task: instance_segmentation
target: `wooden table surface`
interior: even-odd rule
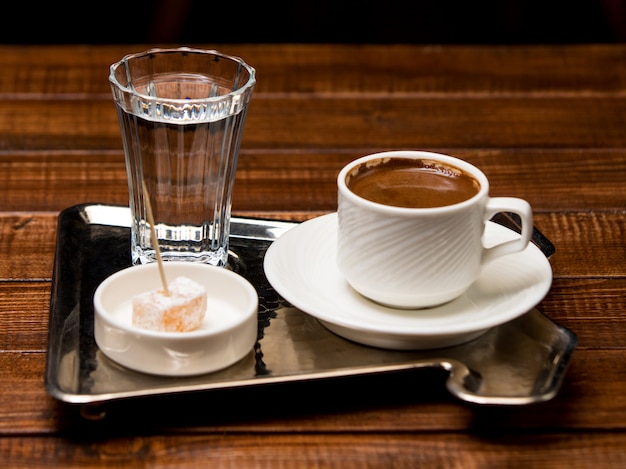
[[[525,406],[481,406],[464,403],[445,390],[445,372],[422,370],[385,375],[201,393],[188,398],[139,399],[112,411],[101,421],[83,419],[77,407],[56,401],[44,389],[51,284],[58,213],[67,207],[88,202],[127,204],[128,194],[120,133],[108,82],[108,66],[126,53],[144,50],[148,46],[0,46],[0,466],[5,467],[262,467],[285,468],[427,467],[614,468],[626,464],[626,46],[613,45],[484,47],[465,46],[227,45],[210,46],[242,57],[257,69],[258,79],[244,134],[234,198],[233,214],[300,221],[336,210],[335,177],[342,166],[356,157],[381,150],[422,149],[452,154],[480,166],[491,180],[491,195],[523,197],[533,205],[536,226],[555,244],[552,289],[538,307],[548,317],[577,334],[578,343],[559,394],[547,402]]]

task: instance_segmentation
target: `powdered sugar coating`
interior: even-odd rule
[[[168,284],[170,295],[166,296],[163,290],[145,292],[132,297],[132,325],[150,330],[172,332],[183,332],[195,330],[199,327],[206,313],[207,305],[207,295],[205,287],[189,278],[181,276]]]

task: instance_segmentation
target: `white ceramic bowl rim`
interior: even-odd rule
[[[183,340],[192,338],[209,337],[223,333],[238,327],[240,322],[232,322],[222,326],[214,327],[210,329],[200,329],[184,332],[157,331],[129,325],[105,313],[106,309],[103,303],[103,296],[112,283],[116,282],[119,278],[128,274],[129,269],[138,269],[151,270],[158,269],[158,263],[152,263],[128,267],[117,272],[106,278],[98,287],[94,295],[94,314],[98,314],[105,321],[119,329],[132,334],[168,340]],[[190,262],[176,261],[166,261],[165,266],[167,272],[168,265],[183,265],[187,268],[199,270],[210,269],[214,275],[222,276],[238,286],[249,297],[246,305],[243,309],[246,318],[251,314],[256,314],[258,305],[258,298],[255,288],[244,278],[238,274],[227,269],[206,264],[195,264]]]

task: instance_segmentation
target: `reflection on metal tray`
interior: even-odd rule
[[[263,255],[273,240],[295,225],[295,223],[233,217],[231,229],[231,267],[249,280],[257,289],[259,296],[258,340],[248,356],[225,370],[195,377],[175,378],[152,376],[131,371],[109,360],[98,349],[93,336],[93,293],[102,280],[113,273],[130,265],[129,229],[130,215],[127,207],[94,204],[71,207],[62,212],[59,218],[50,310],[45,386],[50,395],[64,402],[76,404],[97,404],[133,397],[162,395],[194,391],[242,387],[274,383],[377,373],[426,367],[438,367],[450,371],[446,386],[452,394],[463,400],[474,403],[519,405],[548,400],[557,394],[576,342],[575,334],[556,324],[535,309],[515,320],[492,329],[474,341],[450,348],[416,352],[383,350],[352,343],[331,333],[312,317],[290,306],[268,284],[263,271]],[[548,257],[554,252],[554,246],[537,231],[533,240]],[[499,222],[514,229],[516,221],[505,216]]]

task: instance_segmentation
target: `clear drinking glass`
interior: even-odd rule
[[[148,211],[151,207],[162,260],[189,260],[223,266],[227,264],[232,192],[243,129],[255,82],[255,70],[239,58],[213,51],[185,48],[155,49],[127,56],[111,66],[109,78],[120,124],[126,163],[132,220],[131,229],[131,255],[133,264],[156,261],[156,246],[152,246]]]

